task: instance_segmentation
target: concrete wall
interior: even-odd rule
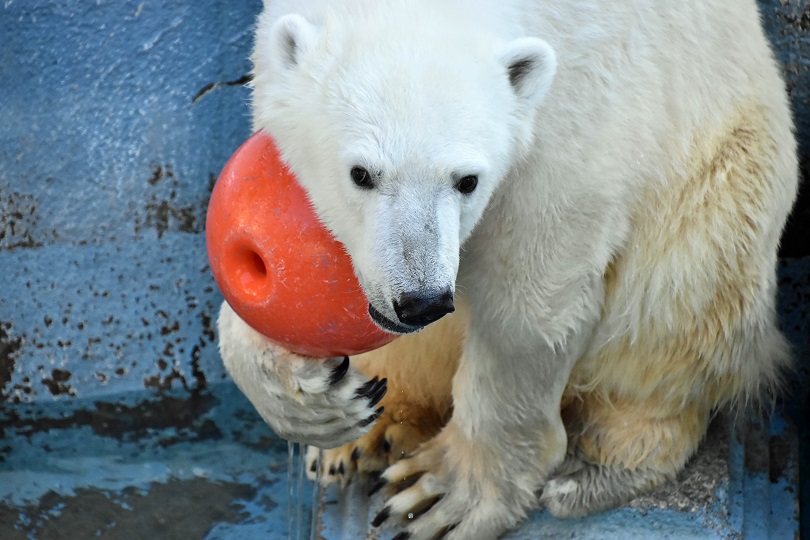
[[[229,155],[249,133],[247,90],[239,83],[249,68],[252,23],[261,1],[243,1],[4,0],[0,7],[0,313],[0,403],[93,396],[141,389],[199,389],[226,378],[215,348],[215,319],[220,297],[211,278],[205,254],[203,231],[206,206],[212,183]],[[810,11],[807,0],[768,0],[761,3],[767,26],[787,76],[805,152],[810,146]],[[785,247],[787,255],[807,254],[808,229],[797,219]]]
[[[261,5],[260,0],[229,2],[222,0],[166,1],[5,0],[0,6],[0,310],[0,399],[14,402],[113,393],[131,389],[181,387],[197,389],[225,378],[214,342],[216,310],[220,301],[208,268],[203,235],[205,213],[212,183],[231,152],[249,135],[248,92],[239,82],[248,73],[252,23]]]

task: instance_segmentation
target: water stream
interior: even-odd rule
[[[287,478],[288,493],[287,506],[288,510],[287,514],[288,530],[288,539],[293,540],[294,536],[293,525],[293,503],[294,499],[293,494],[293,465],[295,449],[295,443],[288,441],[288,454],[287,459],[288,463]]]
[[[288,540],[301,540],[306,534],[308,526],[310,533],[309,538],[314,540],[316,533],[318,500],[321,471],[320,466],[322,451],[319,452],[316,464],[316,479],[314,483],[310,511],[310,523],[304,523],[304,480],[306,469],[305,446],[288,441],[288,457],[287,461],[288,469],[287,474],[288,496],[287,506],[288,510],[287,520],[288,524]],[[295,458],[297,450],[297,461]]]

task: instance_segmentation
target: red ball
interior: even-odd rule
[[[353,271],[350,259],[344,248],[320,223],[304,190],[284,164],[270,136],[260,130],[249,138],[233,155],[225,166],[213,190],[207,213],[206,240],[210,264],[216,281],[226,300],[238,315],[256,330],[284,348],[303,355],[318,357],[331,357],[357,354],[378,348],[395,339],[396,335],[383,331],[372,322],[368,314],[368,302]]]

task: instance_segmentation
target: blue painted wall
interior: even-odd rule
[[[225,377],[214,344],[215,317],[220,299],[208,272],[203,233],[208,196],[214,180],[229,155],[249,133],[248,92],[238,81],[248,73],[253,21],[261,1],[22,1],[6,0],[0,7],[0,314],[0,400],[21,401],[101,394],[148,387],[200,387]]]

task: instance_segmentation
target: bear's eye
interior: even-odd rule
[[[353,181],[357,186],[366,189],[372,189],[374,186],[372,176],[364,167],[356,166],[351,169],[350,174]]]
[[[469,175],[461,178],[456,184],[456,189],[461,193],[466,195],[472,193],[476,189],[478,181],[478,177],[474,175]]]

